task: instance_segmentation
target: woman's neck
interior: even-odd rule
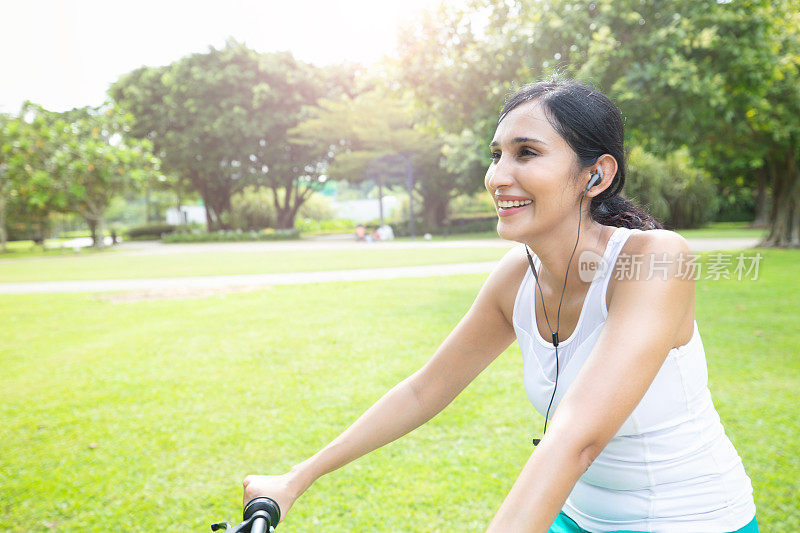
[[[569,225],[563,224],[557,229],[534,241],[525,241],[529,248],[539,258],[541,265],[537,273],[541,284],[545,283],[551,287],[558,287],[559,293],[564,283],[564,277],[569,263],[569,270],[567,286],[574,287],[580,283],[589,283],[591,279],[585,281],[580,278],[580,257],[582,253],[589,251],[594,252],[598,257],[602,257],[614,228],[602,225],[592,221],[582,225],[578,244],[576,249],[575,244],[578,237],[577,224]],[[573,252],[575,248],[571,263],[570,258]]]

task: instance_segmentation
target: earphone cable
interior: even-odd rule
[[[556,372],[553,391],[546,412],[543,430],[543,436],[546,432],[549,415],[557,390],[559,373],[558,346],[558,332],[560,325],[560,312],[568,277],[568,273],[571,262],[578,245],[580,236],[580,225],[582,218],[582,202],[588,190],[588,188],[581,197],[579,204],[579,211],[578,232],[577,239],[570,257],[568,263],[558,307],[557,316],[556,329],[554,333],[549,321],[544,303],[543,294],[531,256],[526,244],[526,253],[539,291],[545,318],[548,328],[552,336],[552,341],[555,351]],[[541,439],[533,439],[533,444],[537,446]],[[535,323],[533,327],[537,327]]]

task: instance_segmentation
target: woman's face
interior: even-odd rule
[[[498,233],[504,239],[525,242],[534,236],[553,231],[571,215],[577,216],[577,207],[582,191],[580,183],[573,178],[578,169],[577,155],[549,123],[540,104],[534,101],[522,104],[507,114],[497,128],[490,147],[492,161],[486,173],[485,184],[487,191],[492,195],[499,216]],[[518,207],[512,207],[508,202],[517,202]]]

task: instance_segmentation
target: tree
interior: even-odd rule
[[[127,136],[132,118],[113,107],[90,108],[86,107],[64,113],[69,120],[71,134],[53,154],[54,171],[67,186],[68,202],[71,209],[79,213],[89,226],[95,248],[104,247],[105,212],[112,197],[134,190],[140,190],[148,178],[157,181],[166,179],[159,171],[160,161],[151,154],[152,145],[148,140],[136,140]]]
[[[7,156],[5,148],[8,145],[6,139],[6,127],[11,118],[10,116],[4,113],[0,113],[0,252],[5,253],[7,250],[7,241],[8,237],[6,229],[6,208],[9,185],[10,180],[7,173],[8,164],[7,163]]]
[[[462,192],[470,192],[474,185],[446,168],[440,139],[417,126],[410,102],[379,89],[374,89],[354,97],[344,96],[335,100],[321,100],[317,106],[307,109],[308,117],[290,132],[292,141],[303,146],[326,146],[330,159],[324,170],[329,178],[358,182],[367,179],[379,180],[386,185],[405,185],[409,170],[414,175],[414,188],[423,197],[423,215],[426,225],[433,228],[442,226],[447,216],[447,206],[451,198]]]
[[[648,144],[668,148],[678,145],[687,145],[696,162],[715,174],[721,186],[735,187],[739,183],[757,188],[763,212],[767,186],[773,190],[768,235],[762,246],[800,246],[800,118],[800,13],[789,1],[713,3],[704,2],[638,3],[630,1],[598,8],[596,23],[605,40],[619,43],[605,55],[603,65],[583,68],[608,86]]]
[[[482,2],[466,2],[459,6],[441,4],[432,10],[424,11],[418,19],[403,26],[398,37],[398,54],[389,66],[391,74],[413,100],[415,112],[414,118],[419,128],[437,141],[441,148],[443,169],[458,178],[463,192],[469,194],[481,189],[488,164],[488,146],[494,132],[503,94],[509,91],[520,59],[512,56],[504,39],[487,39],[484,25],[491,25],[491,21],[483,22],[483,17],[491,13]],[[500,10],[506,3],[497,3],[494,8]]]
[[[1,215],[10,213],[15,221],[26,224],[33,228],[35,242],[44,244],[50,213],[73,210],[81,214],[91,228],[95,246],[103,247],[102,234],[105,208],[112,197],[133,187],[147,176],[158,175],[158,161],[149,151],[149,142],[125,139],[130,117],[121,114],[114,108],[81,108],[62,113],[51,112],[36,104],[25,102],[18,117],[5,120],[0,138],[3,157],[2,163],[3,179],[0,183],[3,208]]]
[[[208,228],[228,226],[232,194],[247,185],[267,186],[273,188],[278,228],[292,228],[297,210],[319,184],[319,161],[325,158],[325,150],[292,145],[287,139],[287,131],[299,122],[303,105],[312,105],[324,94],[336,94],[344,90],[341,84],[347,83],[347,69],[341,66],[327,71],[296,61],[289,53],[259,54],[243,45],[231,40],[221,49],[210,48],[208,53],[190,55],[164,67],[143,67],[121,77],[109,90],[111,97],[135,117],[134,134],[152,141],[167,170],[187,180],[202,197],[206,207]]]
[[[0,201],[2,208],[3,238],[6,234],[5,223],[9,219],[32,229],[34,243],[43,244],[47,233],[49,217],[52,212],[64,211],[69,207],[65,183],[58,178],[53,157],[70,134],[70,124],[59,115],[30,102],[24,102],[18,117],[5,117],[0,140],[2,159],[0,163],[0,171],[3,175],[0,184]]]

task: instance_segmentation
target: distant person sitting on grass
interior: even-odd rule
[[[524,361],[523,384],[532,406],[545,418],[544,428],[522,470],[487,529],[491,533],[540,532],[758,532],[752,486],[740,458],[726,434],[711,399],[704,348],[695,316],[695,274],[685,268],[691,252],[684,237],[663,229],[653,217],[621,196],[626,174],[623,123],[619,110],[608,98],[588,85],[569,81],[547,81],[524,86],[504,104],[489,151],[485,185],[498,213],[497,231],[501,238],[520,243],[507,253],[490,274],[468,312],[423,367],[389,391],[333,442],[283,475],[249,475],[244,480],[244,501],[263,495],[278,501],[284,519],[296,499],[318,478],[410,432],[439,413],[516,339]],[[483,441],[491,454],[492,428],[481,428],[466,437]],[[519,440],[530,443],[531,419],[519,421]],[[403,523],[413,523],[413,516],[404,516]]]
[[[364,225],[360,224],[356,226],[355,235],[356,241],[365,241],[366,239],[366,229]]]
[[[392,227],[389,225],[384,225],[377,229],[380,240],[385,241],[394,239],[394,233]]]

